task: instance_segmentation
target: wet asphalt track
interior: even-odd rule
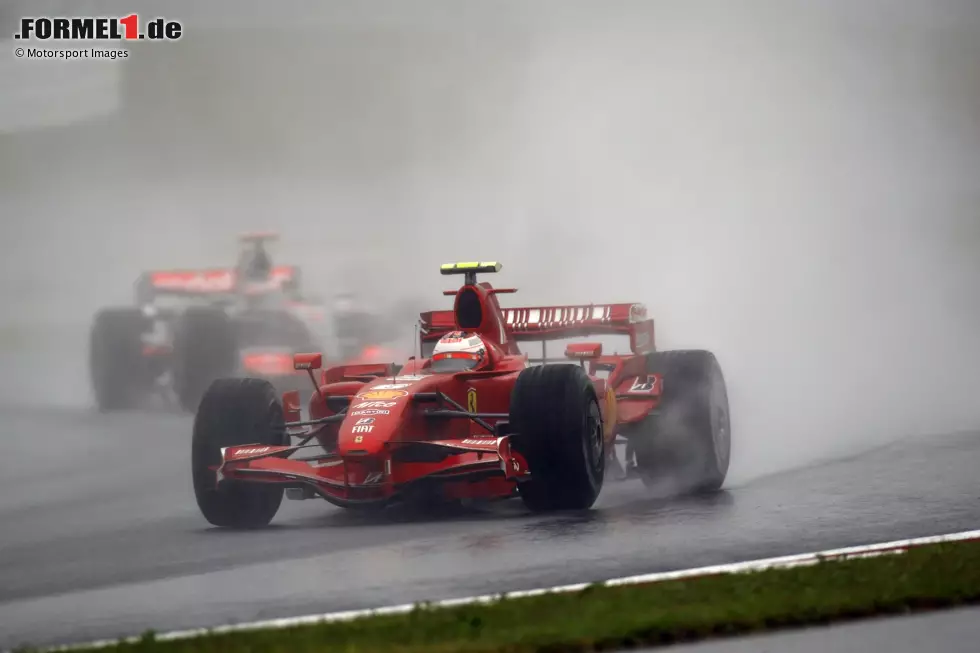
[[[854,458],[755,480],[708,498],[665,501],[649,497],[638,484],[608,485],[595,511],[545,517],[526,515],[518,501],[429,520],[391,517],[380,519],[350,514],[319,501],[285,502],[272,528],[254,533],[211,530],[198,513],[189,481],[189,417],[163,414],[98,415],[82,409],[41,410],[15,409],[1,412],[4,448],[0,470],[0,649],[27,642],[40,645],[134,634],[149,628],[164,630],[528,588],[980,528],[980,435],[959,435],[898,443]]]

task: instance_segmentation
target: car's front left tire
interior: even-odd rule
[[[527,368],[521,372],[512,390],[509,420],[514,434],[514,447],[526,458],[531,478],[518,484],[518,491],[526,506],[536,512],[588,509],[594,504],[602,488],[605,470],[605,445],[601,412],[593,383],[581,367],[573,364],[554,364]]]
[[[205,519],[216,526],[238,528],[253,528],[268,525],[279,509],[283,496],[283,487],[275,484],[234,480],[224,480],[219,485],[216,471],[222,460],[221,448],[249,444],[277,446],[289,444],[289,436],[286,432],[282,405],[272,385],[265,380],[250,378],[222,378],[214,381],[203,396],[194,421],[192,441],[192,462],[193,484],[198,505]]]

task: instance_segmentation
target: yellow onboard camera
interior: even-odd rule
[[[460,274],[465,274],[464,283],[467,285],[476,285],[476,275],[479,273],[495,273],[501,271],[502,265],[498,262],[458,262],[456,263],[448,263],[441,265],[441,274],[445,275]]]

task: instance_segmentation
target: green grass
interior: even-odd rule
[[[148,634],[141,642],[116,645],[120,650],[183,653],[216,653],[224,651],[327,652],[542,652],[610,650],[641,645],[651,645],[877,615],[951,606],[980,600],[980,542],[963,542],[920,547],[905,554],[820,563],[809,567],[707,577],[614,588],[594,586],[582,592],[503,600],[492,604],[444,609],[418,609],[408,614],[285,629],[230,633],[161,643]]]

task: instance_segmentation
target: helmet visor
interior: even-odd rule
[[[482,356],[476,353],[468,352],[445,352],[432,355],[431,370],[436,373],[449,373],[470,370],[476,367],[482,359]]]

